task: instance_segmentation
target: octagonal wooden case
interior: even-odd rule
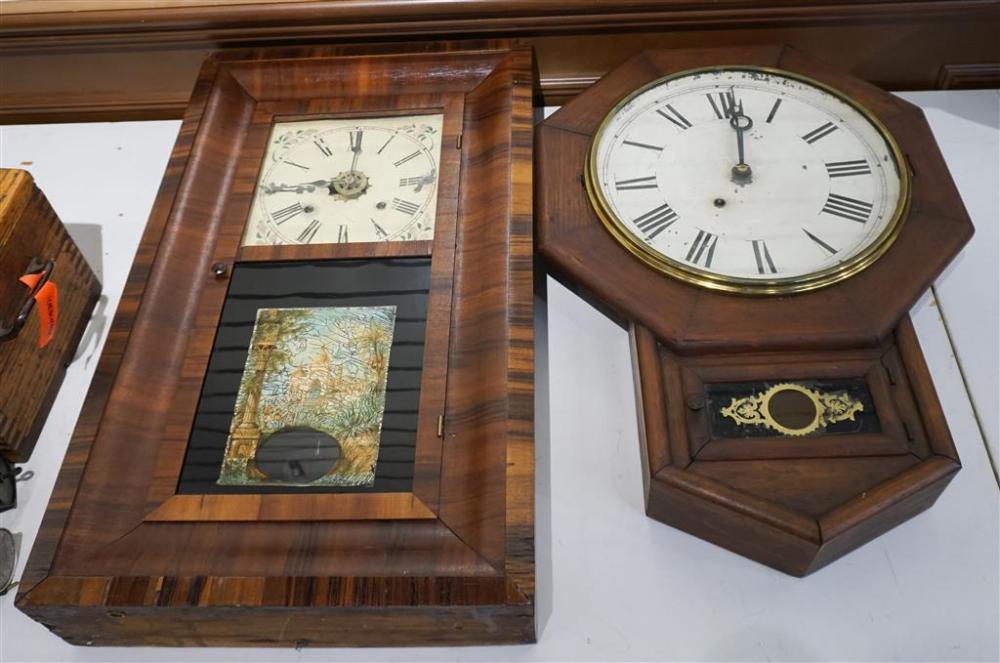
[[[782,47],[748,48],[645,51],[628,60],[541,123],[536,132],[536,231],[538,248],[551,268],[585,289],[626,318],[640,323],[680,353],[694,352],[802,348],[829,349],[876,344],[886,335],[972,235],[972,225],[920,108],[794,50]],[[899,235],[886,254],[858,275],[832,286],[789,297],[750,297],[709,291],[658,275],[633,257],[602,227],[585,191],[583,168],[593,137],[606,114],[630,92],[662,76],[693,68],[726,65],[750,65],[780,68],[824,82],[860,103],[885,125],[901,146],[912,181],[911,205]]]
[[[642,51],[548,118],[536,130],[536,232],[539,251],[556,274],[631,324],[647,515],[794,576],[809,574],[930,506],[961,466],[906,312],[970,237],[973,228],[920,108],[792,49],[775,47]],[[912,197],[898,237],[885,254],[862,272],[827,287],[794,295],[750,296],[703,289],[654,271],[621,246],[599,220],[584,187],[586,158],[597,131],[608,112],[633,91],[661,77],[689,69],[724,65],[780,68],[822,82],[858,102],[886,126],[900,146],[911,179]],[[807,392],[815,383],[828,385],[832,396],[845,384],[863,396],[864,426],[824,426],[799,435],[753,427],[734,414],[738,401],[757,403],[783,383]],[[730,397],[709,403],[720,392]]]

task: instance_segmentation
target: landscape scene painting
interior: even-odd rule
[[[249,350],[238,393],[218,483],[224,485],[290,485],[287,480],[277,481],[254,462],[260,445],[288,430],[315,430],[339,449],[333,449],[330,469],[314,480],[292,485],[315,486],[371,486],[374,481],[385,402],[389,359],[396,316],[396,306],[366,307],[270,308],[258,310]]]

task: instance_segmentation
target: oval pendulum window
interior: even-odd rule
[[[306,484],[311,483],[328,473],[342,456],[342,451],[339,442],[327,433],[308,427],[291,427],[278,430],[270,434],[261,442],[256,451],[255,458],[256,467],[272,481],[291,484]]]

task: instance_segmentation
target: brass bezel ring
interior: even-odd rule
[[[633,91],[617,103],[605,116],[593,137],[584,165],[584,179],[587,196],[601,223],[618,243],[648,266],[659,272],[689,284],[712,290],[745,295],[783,295],[811,291],[842,281],[863,271],[883,255],[898,237],[910,205],[911,190],[910,175],[901,150],[886,126],[868,109],[831,86],[801,74],[771,67],[740,65],[719,65],[689,69],[658,78]],[[671,80],[696,74],[722,71],[742,71],[761,72],[797,80],[822,90],[849,105],[871,124],[889,146],[900,181],[899,197],[892,217],[886,227],[868,247],[849,260],[826,269],[799,276],[765,280],[723,276],[686,265],[659,252],[637,239],[611,208],[598,183],[596,152],[609,122],[624,106],[648,90]]]
[[[820,428],[825,410],[824,406],[820,400],[819,396],[815,391],[794,383],[781,383],[773,386],[761,395],[761,404],[759,410],[767,426],[776,431],[788,436],[803,436],[811,434]],[[807,397],[813,405],[815,413],[812,422],[802,428],[789,428],[779,423],[771,414],[770,405],[772,399],[778,394],[787,391],[794,391]]]

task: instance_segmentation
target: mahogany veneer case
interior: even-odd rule
[[[67,365],[72,360],[100,295],[101,285],[46,198],[27,171],[12,169],[0,169],[0,329],[9,337],[0,344],[0,454],[12,462],[25,462],[30,456],[64,377]],[[17,279],[36,266],[40,274],[46,271],[46,264],[51,264],[48,277],[58,287],[58,316],[53,337],[45,347],[39,348],[39,313],[30,299],[31,291]],[[26,310],[25,303],[32,307],[20,328],[15,330],[17,318]]]
[[[206,61],[199,77],[102,358],[15,600],[19,608],[71,643],[88,645],[333,646],[524,643],[534,641],[532,229],[532,59],[530,50],[503,42],[326,47],[223,52]],[[195,413],[230,283],[253,266],[408,259],[429,263],[429,295],[411,486],[397,492],[284,492],[196,493],[178,488]],[[270,127],[277,118],[423,111],[444,113],[437,225],[433,241],[239,247]]]

